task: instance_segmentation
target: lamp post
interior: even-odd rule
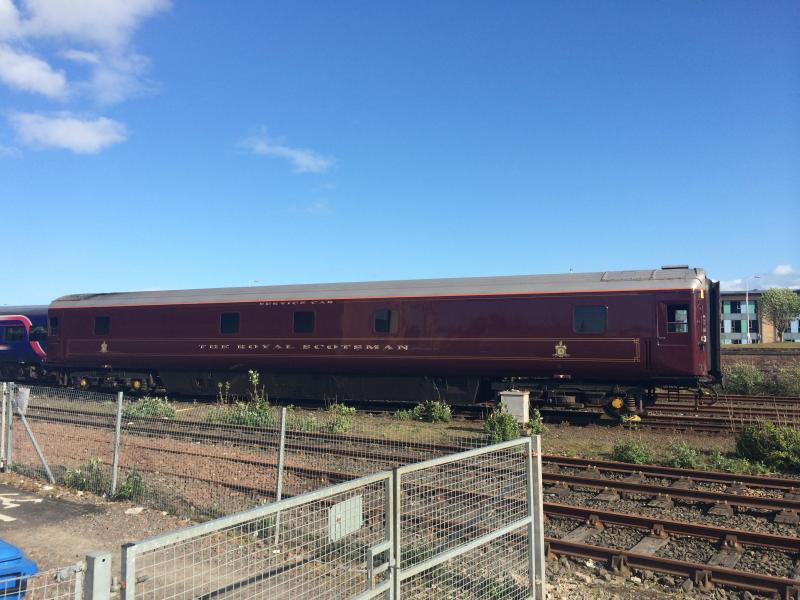
[[[745,313],[746,319],[745,323],[746,329],[746,340],[747,344],[751,344],[751,335],[749,321],[750,321],[749,316],[750,316],[749,309],[749,279],[760,279],[760,276],[756,275],[751,276],[753,277],[746,277],[745,280],[746,291],[745,296],[746,311]]]

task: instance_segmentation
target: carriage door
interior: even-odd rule
[[[668,370],[677,370],[685,372],[687,367],[691,367],[691,354],[689,350],[690,340],[690,304],[684,299],[677,299],[673,301],[663,301],[658,304],[658,365]]]

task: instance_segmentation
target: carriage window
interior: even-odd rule
[[[294,333],[311,333],[314,331],[315,323],[315,314],[311,311],[294,312],[294,318],[293,329]]]
[[[671,333],[688,333],[689,329],[689,306],[685,304],[680,305],[667,305],[667,331]]]
[[[25,335],[25,331],[24,327],[20,326],[5,327],[4,338],[4,342],[18,342],[23,340]]]
[[[37,326],[31,328],[29,332],[29,341],[34,342],[42,342],[46,341],[47,335],[46,329],[42,326]]]
[[[107,335],[110,330],[110,317],[106,316],[99,316],[95,317],[94,328],[94,335]]]
[[[220,320],[220,334],[235,334],[239,333],[240,317],[239,313],[221,313]]]
[[[54,336],[58,335],[58,318],[56,317],[52,317],[49,319],[50,331],[50,336]]]
[[[575,306],[574,311],[573,330],[577,333],[603,333],[606,329],[606,306]]]
[[[380,309],[375,311],[374,316],[374,333],[395,333],[397,330],[397,312],[389,309]]]

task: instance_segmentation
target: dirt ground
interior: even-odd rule
[[[30,496],[38,496],[52,505],[48,518],[41,518],[36,515],[31,519],[20,518],[12,522],[0,522],[0,538],[19,547],[36,563],[40,570],[63,567],[75,563],[91,552],[105,550],[111,552],[115,565],[118,570],[120,545],[185,526],[189,521],[127,502],[108,502],[94,495],[70,490],[11,473],[0,473],[0,482]],[[17,515],[12,510],[8,510],[7,515]],[[126,514],[130,509],[133,514]]]

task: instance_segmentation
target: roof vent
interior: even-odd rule
[[[660,267],[662,268],[660,269],[665,270],[687,269],[690,267],[687,265],[664,265]]]

